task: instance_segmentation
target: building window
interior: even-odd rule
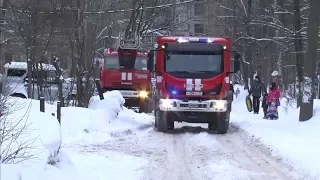
[[[204,34],[204,24],[194,24],[194,33],[199,34]]]
[[[203,16],[205,12],[205,7],[204,3],[198,3],[194,4],[194,15],[197,16]]]

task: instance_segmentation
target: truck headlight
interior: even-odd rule
[[[223,100],[219,100],[221,101],[216,101],[216,104],[214,106],[215,108],[220,109],[225,109],[227,104],[227,102]]]
[[[139,97],[144,98],[148,97],[148,93],[145,91],[140,91],[139,93]]]
[[[161,99],[160,101],[160,105],[164,107],[165,108],[169,108],[173,107],[173,101],[172,101],[169,99]]]
[[[217,100],[215,101],[210,103],[210,108],[221,109],[226,109],[227,107],[227,101],[225,100]]]

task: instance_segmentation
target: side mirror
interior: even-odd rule
[[[147,69],[152,72],[154,68],[154,52],[152,51],[151,50],[148,54]]]
[[[234,60],[232,60],[231,65],[232,69],[231,67],[231,71],[234,73],[237,73],[240,69],[240,62],[241,56],[237,51],[234,56]]]
[[[231,63],[231,72],[236,73],[240,70],[240,60],[233,60]]]
[[[235,61],[236,60],[240,60],[241,58],[241,57],[240,53],[236,52],[234,56]]]

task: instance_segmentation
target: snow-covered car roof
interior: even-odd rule
[[[27,62],[12,62],[10,63],[6,63],[4,66],[4,68],[11,69],[27,69]],[[50,64],[40,63],[38,65],[39,67],[37,68],[41,69],[41,68],[40,64],[42,64],[42,69],[45,70],[56,70],[56,68],[52,65]]]

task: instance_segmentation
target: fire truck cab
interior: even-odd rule
[[[150,99],[152,87],[151,82],[151,71],[152,71],[154,62],[152,58],[149,57],[147,51],[143,51],[139,50],[141,45],[139,37],[134,39],[128,39],[130,40],[120,39],[118,45],[118,49],[116,50],[109,48],[105,50],[104,61],[100,76],[103,91],[119,90],[122,95],[125,99],[125,106],[129,108],[135,109],[139,109],[140,112],[148,113],[151,112]]]
[[[216,130],[220,134],[226,134],[229,128],[229,121],[233,97],[233,93],[230,89],[230,74],[240,71],[240,54],[236,53],[233,60],[231,60],[231,39],[227,37],[223,38],[219,37],[214,38],[210,37],[177,37],[157,36],[156,53],[156,66],[155,70],[156,78],[156,87],[154,100],[155,116],[155,127],[158,131],[165,132],[174,129],[174,122],[203,123],[208,123],[209,130]]]

